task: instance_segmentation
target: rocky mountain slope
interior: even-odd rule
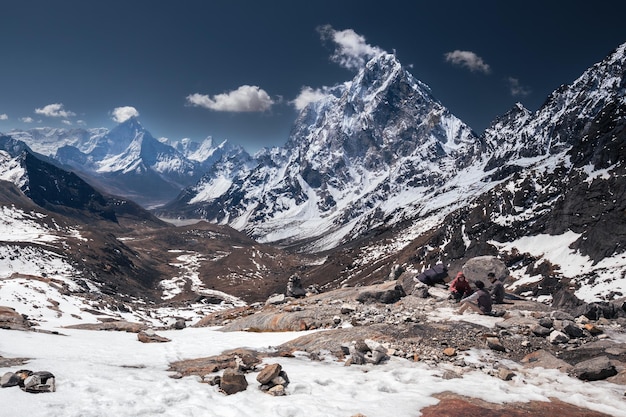
[[[159,209],[159,213],[190,217],[200,217],[215,222],[227,223],[257,239],[286,245],[297,244],[312,252],[335,247],[386,222],[391,218],[395,221],[420,212],[430,196],[452,179],[461,170],[472,165],[482,145],[478,137],[434,98],[426,85],[413,78],[393,55],[385,54],[374,59],[349,83],[338,86],[326,98],[308,106],[296,120],[286,147],[268,150],[257,157],[257,167],[245,172],[213,194],[198,198],[198,191],[205,184],[216,183],[215,178],[205,177],[201,183],[186,191],[175,201]]]
[[[291,255],[272,247],[261,245],[231,227],[201,223],[177,227],[162,221],[131,201],[101,193],[74,174],[63,170],[44,160],[14,139],[1,137],[4,147],[12,152],[0,151],[0,278],[2,282],[0,289],[14,287],[16,291],[2,296],[19,299],[36,281],[60,290],[59,298],[63,299],[71,295],[83,299],[89,309],[134,312],[140,316],[155,306],[178,306],[182,309],[214,309],[224,303],[235,304],[263,299],[282,288],[287,277],[295,270],[312,261],[303,256]]]
[[[536,276],[531,293],[548,295],[558,282],[569,282],[584,298],[623,296],[626,265],[623,259],[626,224],[624,220],[624,165],[625,45],[621,45],[601,62],[593,66],[570,85],[564,85],[551,94],[541,108],[533,113],[518,104],[496,121],[479,137],[435,100],[426,86],[413,78],[391,54],[374,57],[351,82],[336,87],[328,97],[305,108],[295,123],[288,145],[260,154],[256,168],[240,172],[234,181],[213,188],[215,194],[199,196],[198,189],[218,181],[208,175],[160,212],[230,224],[258,239],[307,252],[329,251],[327,262],[306,273],[305,279],[341,283],[373,282],[384,279],[395,263],[420,270],[441,261],[457,269],[467,257],[499,253],[522,277]],[[583,295],[584,284],[594,284],[595,290]]]

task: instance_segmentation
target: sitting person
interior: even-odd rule
[[[498,304],[503,304],[505,296],[505,290],[503,285],[501,281],[495,278],[495,273],[491,272],[487,275],[492,285],[490,292],[493,303]]]
[[[462,305],[458,311],[458,314],[463,314],[469,308],[480,314],[491,314],[492,308],[492,303],[490,294],[484,289],[485,285],[482,281],[478,280],[475,284],[477,288],[477,291],[465,299],[461,300]]]
[[[458,302],[463,298],[468,296],[472,294],[472,290],[470,285],[463,273],[464,272],[459,272],[453,281],[450,283],[449,288],[454,299]]]

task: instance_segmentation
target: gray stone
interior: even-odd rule
[[[56,389],[55,384],[55,378],[53,374],[47,371],[38,371],[27,377],[24,382],[23,390],[27,392],[36,393],[51,392],[55,392]]]
[[[283,304],[286,302],[286,298],[284,294],[276,294],[272,295],[267,299],[265,304],[268,305],[274,305]]]
[[[289,279],[287,284],[287,288],[285,294],[287,297],[291,297],[298,298],[306,296],[306,290],[302,287],[301,278],[297,275],[292,275]]]
[[[541,367],[547,369],[557,369],[562,372],[567,372],[573,368],[566,362],[558,358],[549,352],[545,350],[538,350],[527,355],[520,361],[526,367],[530,368]]]
[[[584,336],[584,331],[573,322],[571,321],[564,321],[563,326],[563,331],[569,336],[573,338],[579,338]]]
[[[395,284],[395,282],[388,282],[377,286],[371,286],[357,295],[356,300],[362,303],[374,303],[378,302],[386,304],[392,304],[400,300],[401,298],[407,296],[401,285]]]
[[[550,328],[545,327],[539,324],[537,324],[532,327],[531,326],[531,331],[536,335],[541,337],[545,337],[549,335],[550,335],[551,331]]]
[[[1,376],[3,377],[0,377],[0,387],[4,388],[6,387],[10,387],[17,386],[21,380],[17,375],[11,372],[6,372],[6,373]]]
[[[550,343],[555,344],[567,343],[570,339],[565,333],[555,330],[550,333],[549,338]]]
[[[465,263],[462,268],[464,274],[468,280],[473,282],[477,280],[482,280],[487,286],[489,283],[487,276],[488,272],[493,272],[498,280],[502,281],[510,275],[509,271],[503,261],[500,260],[494,256],[481,256],[472,258]]]
[[[607,356],[601,356],[581,362],[575,365],[571,372],[575,376],[579,379],[587,381],[593,381],[606,379],[617,374],[617,371],[614,365],[612,364]]]
[[[551,318],[545,317],[543,317],[539,319],[538,324],[542,326],[543,327],[550,329],[553,327],[553,321]]]
[[[557,320],[565,320],[574,321],[575,319],[572,315],[566,312],[557,310],[558,311],[553,311],[551,314],[551,318]]]

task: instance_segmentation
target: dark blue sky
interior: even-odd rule
[[[0,13],[0,132],[43,126],[68,127],[114,127],[114,118],[139,112],[139,120],[156,137],[203,139],[209,135],[218,141],[225,139],[254,151],[263,146],[284,145],[297,112],[294,102],[305,86],[314,91],[352,79],[357,69],[349,68],[338,59],[379,50],[394,52],[412,74],[430,86],[435,97],[479,133],[517,101],[535,111],[555,88],[571,81],[626,40],[626,2],[620,1],[401,1],[336,0],[308,1],[111,0],[105,1],[65,0],[3,0]],[[338,58],[330,59],[339,44],[347,48]]]

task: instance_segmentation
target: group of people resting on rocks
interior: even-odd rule
[[[473,290],[469,282],[466,278],[463,272],[459,272],[449,286],[452,298],[462,305],[458,311],[459,314],[463,314],[468,308],[480,314],[493,314],[492,307],[493,304],[504,304],[505,291],[503,284],[495,276],[493,272],[488,273],[488,278],[493,286],[489,293],[485,288],[485,284],[479,280],[475,281],[476,292]]]

